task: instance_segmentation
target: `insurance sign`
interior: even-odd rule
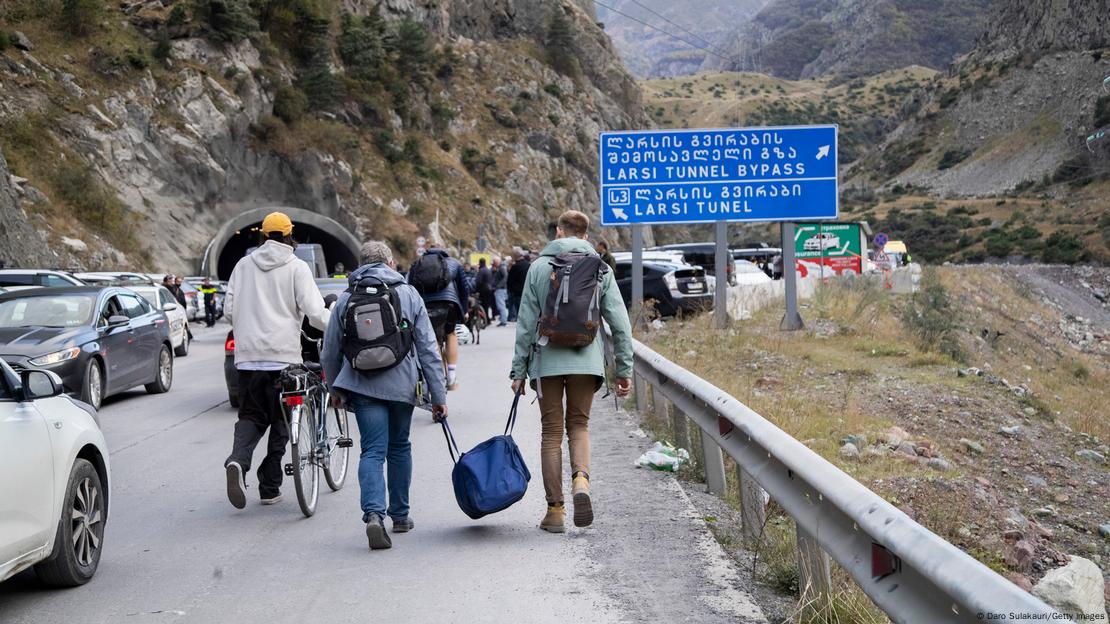
[[[614,226],[637,224],[698,223],[722,221],[788,221],[837,219],[838,213],[838,165],[837,126],[812,126],[687,130],[603,132],[599,137],[600,181],[602,225]]]
[[[795,255],[799,272],[804,276],[812,271],[820,275],[831,275],[858,274],[862,273],[864,241],[862,237],[861,226],[857,223],[798,223],[795,228]]]

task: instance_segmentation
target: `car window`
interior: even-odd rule
[[[71,286],[75,285],[60,276],[49,274],[41,275],[42,285],[46,287],[63,287]]]
[[[98,321],[98,325],[107,325],[107,322],[112,316],[123,315],[123,310],[122,306],[118,300],[117,296],[112,296],[105,301],[101,309],[101,315]]]
[[[146,314],[151,310],[146,300],[138,296],[131,294],[122,293],[117,296],[122,307],[123,314],[133,319],[138,318]]]
[[[631,265],[622,263],[617,263],[615,272],[615,276],[617,280],[629,278],[631,275]]]
[[[35,296],[6,300],[0,304],[0,327],[22,327],[29,326],[65,328],[87,325],[91,320],[94,303],[92,297],[81,295],[64,295],[62,296]]]
[[[172,294],[168,290],[163,287],[159,287],[158,291],[161,303],[159,307],[163,307],[167,304],[171,303],[176,304],[176,300]]]
[[[2,274],[0,277],[0,286],[30,286],[35,285],[34,275],[30,274]]]

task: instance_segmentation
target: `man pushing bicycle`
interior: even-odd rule
[[[294,255],[293,224],[287,215],[274,211],[262,222],[260,247],[237,262],[229,280],[225,304],[225,314],[233,326],[235,334],[235,365],[239,375],[239,417],[235,426],[232,452],[225,462],[228,500],[238,509],[246,507],[245,474],[249,469],[255,447],[269,428],[267,452],[257,471],[261,504],[271,505],[281,501],[282,460],[289,437],[284,408],[280,405],[278,382],[281,372],[290,365],[302,363],[301,324],[306,317],[311,325],[321,330],[326,329],[329,317],[324,301],[307,264]]]

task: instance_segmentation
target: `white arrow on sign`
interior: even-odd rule
[[[629,217],[628,216],[623,208],[614,208],[613,213],[616,218],[627,221]]]
[[[817,154],[816,159],[820,160],[829,155],[831,145],[826,145],[820,147]]]

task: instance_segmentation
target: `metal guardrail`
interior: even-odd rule
[[[1010,619],[1010,614],[1023,614],[1021,619],[1048,620],[1060,618],[1052,608],[922,526],[894,506],[727,393],[667,359],[640,342],[634,341],[637,410],[645,410],[648,385],[657,401],[661,395],[701,429],[709,491],[721,493],[726,479],[720,449],[732,457],[740,468],[742,515],[745,522],[762,516],[763,497],[749,495],[755,484],[744,484],[748,474],[795,520],[799,543],[800,585],[804,594],[829,590],[829,567],[826,553],[848,572],[870,598],[896,623],[978,622],[987,619]]]

